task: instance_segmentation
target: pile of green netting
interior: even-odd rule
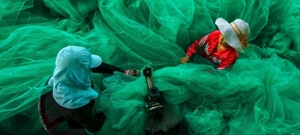
[[[245,134],[300,134],[300,5],[300,0],[133,0],[0,0],[0,7],[0,118],[0,134],[22,135],[37,134],[46,134],[39,119],[37,105],[39,96],[48,90],[44,84],[54,71],[56,55],[60,49],[69,45],[85,46],[92,53],[100,55],[104,62],[127,69],[136,68],[141,70],[147,66],[151,66],[153,70],[153,80],[155,84],[164,94],[166,101],[163,120],[158,126],[158,130],[167,131],[179,123],[192,135]],[[93,79],[96,91],[102,92],[95,107],[106,114],[107,118],[101,132],[103,134],[116,135],[143,135],[145,130],[150,128],[146,125],[149,114],[145,108],[146,82],[144,77],[130,77],[118,72],[111,76],[99,74]],[[193,60],[186,64],[179,64],[180,58],[184,56],[187,48],[192,42],[218,28],[214,23],[219,16],[230,22],[239,17],[249,23],[251,31],[249,39],[251,46],[243,52],[231,71],[218,71],[210,65],[198,63]]]

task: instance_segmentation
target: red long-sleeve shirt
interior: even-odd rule
[[[199,55],[201,55],[205,58],[214,63],[215,63],[219,64],[218,68],[219,70],[224,69],[235,63],[238,57],[238,52],[234,48],[230,47],[224,50],[218,51],[219,52],[214,51],[218,48],[216,48],[218,45],[221,32],[217,30],[215,30],[209,34],[197,40],[192,44],[188,47],[187,52],[186,54],[190,56],[191,56],[197,52],[200,47],[204,46],[204,48],[200,53],[199,51]]]

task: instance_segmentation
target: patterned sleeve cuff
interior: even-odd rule
[[[192,52],[189,51],[185,54],[191,57],[193,55]]]

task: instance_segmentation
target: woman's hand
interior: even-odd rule
[[[129,70],[124,70],[124,74],[126,74],[130,76],[136,76],[136,77],[140,76],[140,72],[139,74],[140,71],[136,69],[133,69]]]
[[[181,58],[180,63],[184,64],[185,63],[189,61],[190,57],[189,55],[184,56],[186,57]]]

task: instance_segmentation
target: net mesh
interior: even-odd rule
[[[261,1],[247,0],[146,0],[5,0],[0,0],[0,90],[0,133],[13,134],[46,134],[39,120],[37,109],[38,96],[51,89],[44,85],[52,74],[55,67],[55,57],[59,50],[68,45],[75,45],[87,47],[91,52],[100,55],[104,62],[124,68],[135,68],[142,69],[149,64],[153,69],[153,80],[155,84],[164,94],[166,101],[164,113],[165,118],[158,126],[158,130],[167,131],[180,122],[190,135],[209,134],[300,134],[300,73],[299,69],[300,65],[300,4],[299,0],[267,0]],[[145,108],[146,83],[143,77],[138,78],[126,76],[120,73],[116,73],[112,76],[98,75],[94,79],[95,89],[99,92],[103,91],[96,105],[97,109],[104,112],[107,117],[105,124],[101,130],[101,134],[143,134],[148,127],[147,120],[149,116]],[[220,16],[230,22],[239,17],[249,23],[251,31],[250,40],[251,47],[247,48],[230,71],[218,71],[209,65],[193,62],[185,64],[179,64],[180,58],[184,56],[187,48],[193,41],[216,29],[214,22]]]

